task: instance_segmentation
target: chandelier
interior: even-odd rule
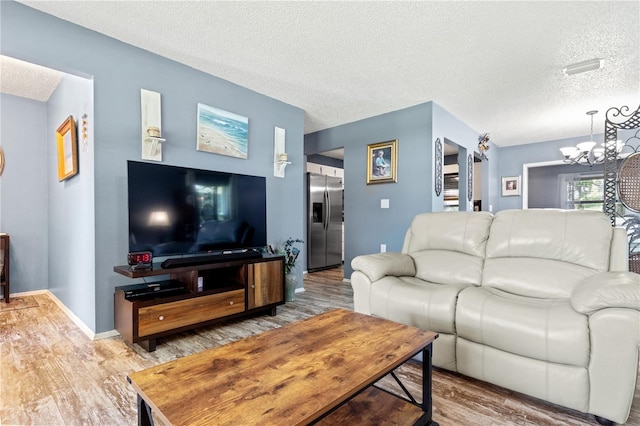
[[[575,164],[591,166],[603,163],[605,158],[605,147],[604,143],[599,146],[593,140],[593,116],[599,112],[596,110],[592,110],[585,113],[591,117],[590,139],[588,141],[582,142],[572,147],[564,147],[559,149],[562,153],[564,162],[570,164]],[[616,142],[616,152],[619,154],[625,144],[618,140]]]
[[[564,158],[564,163],[585,165],[590,166],[603,163],[604,159],[604,145],[596,147],[596,142],[593,141],[593,116],[599,111],[595,110],[592,110],[585,113],[591,117],[591,125],[590,138],[588,141],[582,142],[573,147],[564,147],[560,149]]]

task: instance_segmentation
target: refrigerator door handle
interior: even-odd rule
[[[330,199],[329,192],[326,188],[324,193],[325,201],[325,218],[324,229],[327,230],[330,219]]]

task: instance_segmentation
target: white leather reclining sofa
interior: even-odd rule
[[[351,263],[353,270],[354,310],[440,333],[433,347],[433,365],[457,372],[579,411],[595,415],[601,423],[625,423],[629,415],[637,374],[640,339],[640,275],[628,271],[627,239],[624,229],[612,227],[605,214],[593,211],[533,210],[503,210],[494,216],[487,212],[436,212],[417,215],[406,233],[402,253],[382,253],[355,257]]]

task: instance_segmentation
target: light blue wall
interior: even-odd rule
[[[2,94],[0,98],[0,143],[5,153],[5,166],[0,182],[0,206],[1,214],[0,231],[10,235],[11,293],[47,289],[48,253],[47,247],[48,233],[48,196],[46,187],[48,150],[46,139],[47,107],[44,103],[10,95]]]
[[[507,209],[521,209],[523,206],[523,196],[515,196],[503,197],[500,190],[501,178],[505,176],[523,176],[523,164],[541,163],[555,161],[561,163],[562,157],[559,148],[567,146],[574,146],[579,143],[589,139],[589,135],[550,141],[505,147],[499,148],[499,159],[496,176],[497,180],[495,188],[498,188],[497,201],[494,206],[494,212]],[[594,135],[594,140],[598,141],[603,139],[603,135]]]
[[[399,252],[402,248],[405,232],[414,216],[424,211],[443,210],[443,195],[436,197],[433,190],[433,168],[434,142],[437,137],[450,139],[472,152],[477,143],[478,134],[436,104],[430,102],[401,110],[369,118],[311,134],[305,136],[305,154],[309,155],[328,150],[344,147],[345,153],[344,165],[345,173],[345,260],[344,275],[350,277],[352,270],[349,262],[357,255],[380,252],[380,244],[387,244],[387,251]],[[398,139],[398,183],[366,185],[367,144]],[[389,199],[390,209],[380,209],[380,199]]]
[[[130,159],[140,160],[140,89],[144,88],[162,93],[162,119],[163,135],[167,140],[163,149],[164,164],[168,164],[241,173],[267,177],[267,228],[269,244],[279,245],[288,237],[303,238],[303,152],[303,111],[236,85],[37,11],[15,2],[0,2],[0,20],[1,54],[82,76],[92,76],[94,84],[94,171],[95,273],[93,282],[88,282],[82,277],[75,277],[68,290],[92,285],[95,289],[94,300],[86,303],[94,305],[96,333],[113,329],[113,287],[133,282],[114,273],[113,266],[125,263],[127,250],[127,210],[126,161]],[[249,158],[244,160],[196,151],[196,103],[203,103],[249,117]],[[273,140],[274,126],[285,128],[287,153],[293,164],[287,167],[285,180],[273,177]],[[56,221],[54,227],[60,227],[62,234],[67,225]]]
[[[48,149],[48,169],[46,179],[48,190],[48,255],[49,259],[48,286],[52,293],[86,325],[91,329],[95,330],[95,267],[94,154],[94,144],[85,143],[79,137],[78,152],[79,173],[60,183],[57,178],[57,156],[56,129],[71,115],[78,126],[82,124],[82,114],[88,114],[87,122],[93,124],[93,82],[89,79],[66,74],[47,103],[46,145]],[[92,125],[88,127],[89,136],[87,139],[93,141]]]
[[[349,277],[352,271],[350,261],[357,255],[380,252],[380,244],[386,244],[388,252],[401,252],[405,233],[415,215],[427,211],[441,211],[443,207],[443,194],[436,196],[434,189],[434,152],[436,139],[453,141],[459,146],[461,157],[465,159],[477,149],[479,133],[435,103],[430,102],[366,119],[310,134],[305,136],[305,154],[309,157],[318,152],[344,147],[345,193],[345,255],[344,276]],[[398,139],[398,183],[366,185],[367,144]],[[460,197],[466,196],[466,159],[461,166],[462,191]],[[489,178],[483,169],[483,199],[492,193],[488,186]],[[389,199],[390,209],[380,209],[380,199]],[[464,208],[472,210],[472,203],[467,202]],[[490,168],[486,160],[483,165],[486,170]]]
[[[433,133],[432,140],[435,141],[438,137],[443,142],[448,140],[455,143],[459,148],[458,159],[459,157],[459,176],[460,180],[459,207],[460,211],[473,211],[473,200],[469,201],[467,195],[467,156],[470,155],[474,156],[474,151],[477,151],[478,139],[479,133],[451,114],[438,104],[433,103]],[[432,191],[433,208],[432,211],[443,211],[444,199],[443,194],[436,196],[435,191]],[[435,152],[435,142],[432,146],[432,152]]]

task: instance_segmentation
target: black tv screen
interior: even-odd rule
[[[151,251],[155,257],[218,252],[262,247],[266,246],[266,179],[262,177],[132,161],[128,161],[129,252]]]

